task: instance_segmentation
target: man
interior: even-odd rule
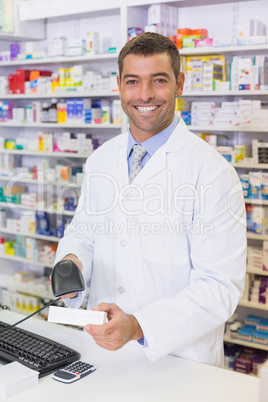
[[[130,131],[105,143],[87,159],[86,172],[77,211],[58,248],[56,262],[64,258],[73,260],[82,271],[87,286],[91,285],[88,308],[107,312],[109,321],[103,325],[88,325],[84,328],[94,339],[98,345],[109,350],[116,350],[132,340],[143,348],[152,361],[168,353],[200,362],[221,366],[223,362],[223,339],[224,323],[233,313],[238,303],[244,284],[246,253],[245,211],[242,191],[236,172],[225,159],[206,143],[188,131],[183,121],[174,115],[176,97],[183,94],[184,74],[180,73],[178,48],[168,39],[156,33],[145,33],[127,43],[120,53],[118,82],[122,106],[129,119]],[[65,303],[70,307],[79,308],[85,294],[71,294]],[[142,144],[143,148],[134,146]]]

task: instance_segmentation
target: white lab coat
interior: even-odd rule
[[[128,182],[127,151],[127,133],[120,135],[105,143],[88,158],[86,165],[86,173],[76,214],[58,248],[56,262],[68,253],[73,253],[82,261],[85,280],[91,286],[88,309],[102,302],[114,302],[126,312],[134,314],[141,326],[149,346],[143,349],[150,359],[154,360],[166,354],[171,354],[201,362],[220,366],[223,362],[223,339],[224,323],[233,313],[238,303],[244,284],[246,260],[246,230],[244,200],[239,178],[231,165],[209,145],[188,130],[181,119],[178,125],[168,140],[149,160],[130,186]],[[80,307],[83,295],[69,302],[69,307]]]

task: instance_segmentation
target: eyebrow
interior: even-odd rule
[[[155,73],[151,75],[152,77],[163,76],[167,78],[170,78],[169,74],[168,74],[165,72],[157,72],[159,73]],[[134,74],[126,74],[123,76],[123,80],[130,78],[139,78],[139,76]]]

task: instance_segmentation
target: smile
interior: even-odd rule
[[[145,107],[141,107],[135,106],[136,109],[141,112],[148,112],[153,111],[159,108],[159,106],[153,106]]]

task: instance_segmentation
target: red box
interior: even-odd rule
[[[30,75],[30,70],[27,70],[17,69],[15,75],[15,92],[13,93],[20,94],[24,94],[25,92],[24,87],[25,89],[25,82],[28,81],[29,81]]]
[[[51,71],[41,70],[40,72],[39,70],[40,76],[46,77],[50,77],[52,74],[52,72]]]
[[[188,28],[178,28],[177,31],[177,35],[179,35],[179,37],[186,36],[190,35],[191,34],[191,30]]]
[[[15,76],[14,74],[10,74],[8,75],[9,89],[9,94],[15,94]]]
[[[208,37],[208,30],[204,29],[193,29],[195,30],[191,30],[191,35],[198,35],[202,36],[206,38]]]

